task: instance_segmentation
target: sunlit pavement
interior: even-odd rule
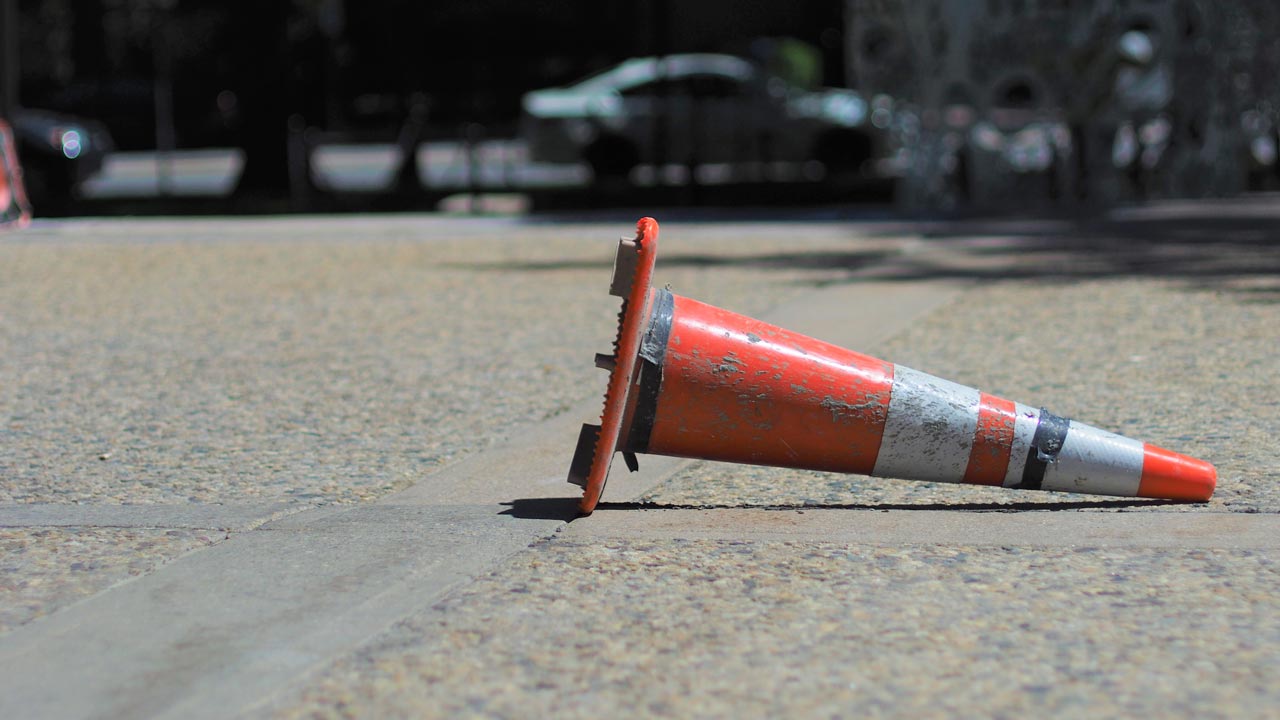
[[[1278,699],[1277,463],[1266,442],[1280,426],[1274,327],[1280,327],[1280,255],[1274,198],[1163,206],[1080,227],[1062,223],[665,222],[656,281],[678,292],[1217,462],[1221,487],[1209,505],[1172,507],[642,458],[639,474],[614,473],[601,511],[568,524],[574,488],[562,482],[578,424],[597,414],[604,380],[589,356],[608,347],[617,306],[606,294],[613,242],[628,224],[400,217],[46,222],[0,239],[0,307],[4,307],[0,389],[9,417],[1,457],[5,627],[0,643],[3,716],[460,715],[924,714],[1263,715]]]

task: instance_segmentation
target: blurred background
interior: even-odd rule
[[[1227,196],[1279,188],[1280,5],[1270,0],[774,0],[770,1],[570,0],[559,2],[351,0],[0,0],[0,116],[10,125],[29,200],[37,216],[201,212],[323,212],[438,209],[492,212],[652,203],[683,205],[889,203],[917,212],[1016,212],[1103,207],[1155,198]]]

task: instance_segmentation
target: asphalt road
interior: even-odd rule
[[[601,511],[572,523],[563,476],[578,424],[596,414],[604,380],[589,356],[608,347],[617,304],[605,295],[613,243],[630,222],[468,221],[424,217],[60,222],[0,238],[0,403],[7,415],[0,446],[1,714],[18,717],[183,716],[706,715],[1092,715],[1265,716],[1280,698],[1277,462],[1266,441],[1280,428],[1275,329],[1280,326],[1280,207],[1273,197],[1230,203],[1164,205],[1085,226],[1044,221],[912,225],[793,218],[785,222],[665,222],[657,280],[687,295],[1214,461],[1220,468],[1219,492],[1208,505],[1170,506],[641,458],[642,473],[612,478]]]

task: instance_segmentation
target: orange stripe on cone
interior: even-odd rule
[[[1016,409],[1016,403],[981,392],[979,404],[977,426],[968,465],[963,479],[963,483],[985,485],[1002,485],[1007,473],[1014,436]]]
[[[1206,502],[1215,491],[1217,474],[1214,466],[1210,463],[1145,443],[1142,473],[1137,495],[1141,497]]]

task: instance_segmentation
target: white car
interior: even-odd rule
[[[597,178],[626,176],[639,163],[821,162],[829,174],[862,170],[882,149],[888,119],[877,116],[874,124],[868,103],[854,90],[833,88],[807,91],[769,74],[743,58],[718,54],[680,54],[630,59],[567,87],[528,92],[522,99],[521,135],[527,144],[531,162],[589,164]]]

